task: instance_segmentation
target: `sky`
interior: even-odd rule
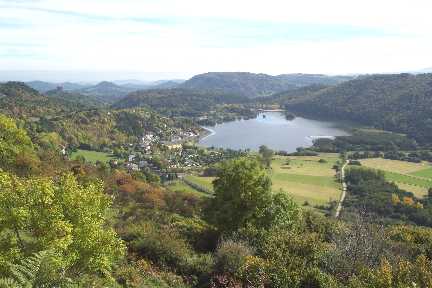
[[[415,71],[432,66],[432,34],[430,30],[432,26],[432,1],[410,0],[313,0],[260,0],[72,0],[0,0],[0,80],[88,81],[133,79],[146,80],[189,78],[195,74],[214,71],[245,71],[270,74],[299,73],[350,74]]]

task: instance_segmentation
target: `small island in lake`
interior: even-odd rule
[[[291,121],[295,119],[296,117],[293,113],[289,112],[286,111],[284,114],[285,115],[285,119],[289,121]]]

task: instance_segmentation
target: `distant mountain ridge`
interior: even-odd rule
[[[301,87],[316,84],[335,85],[354,78],[349,76],[330,76],[318,74],[286,74],[275,76],[264,74],[257,74],[246,72],[208,72],[210,73],[200,74],[195,76],[181,84],[179,87],[188,89],[199,90],[206,90],[217,91],[221,93],[231,94],[251,98],[264,97],[272,95],[272,94],[295,89]]]
[[[120,80],[111,82],[107,81],[103,81],[95,84],[71,83],[71,82],[56,83],[41,81],[30,81],[25,83],[25,84],[41,93],[51,92],[60,88],[64,91],[76,93],[92,97],[95,100],[108,103],[112,103],[127,95],[128,93],[140,90],[159,89],[169,89],[178,87],[184,80],[175,79],[171,80],[161,80],[149,82],[131,79],[133,80]]]
[[[65,90],[69,91],[81,89],[87,86],[82,84],[67,82],[60,83],[56,83],[41,81],[32,81],[28,82],[25,82],[25,84],[41,93],[44,93],[48,91],[56,89],[58,87],[62,87],[64,91]]]

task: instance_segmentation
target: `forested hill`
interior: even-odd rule
[[[8,82],[4,84],[0,84],[0,113],[17,117],[37,117],[45,115],[54,115],[63,112],[68,111],[73,108],[70,104],[60,99],[53,99],[41,94],[34,89],[20,82]]]
[[[51,90],[44,93],[47,97],[56,100],[61,101],[67,105],[72,107],[73,105],[78,110],[83,110],[91,108],[91,109],[96,108],[105,107],[106,102],[98,97],[89,95],[83,95],[77,92],[71,91],[66,91],[62,89],[56,88],[58,89]]]
[[[132,91],[136,91],[137,89],[130,88],[118,85],[111,82],[104,81],[95,85],[74,91],[84,95],[91,96],[107,103],[112,103],[122,98]]]
[[[286,98],[280,97],[279,102],[294,112],[307,113],[319,116],[329,116],[334,118],[354,120],[388,130],[406,133],[423,142],[432,142],[432,74],[413,75],[409,74],[399,74],[395,75],[375,75],[363,77],[343,83],[333,87],[329,87],[318,91],[293,98],[289,98],[289,91]]]
[[[263,97],[304,86],[315,84],[321,84],[334,85],[350,79],[352,77],[330,76],[315,74],[289,74],[274,76],[263,74],[258,74],[243,72],[212,72],[203,74],[197,75],[182,84],[181,87],[191,89],[218,91],[222,93],[238,95],[250,98]]]
[[[213,108],[215,104],[245,103],[249,99],[245,97],[209,91],[201,91],[179,88],[173,89],[160,89],[140,91],[131,93],[126,97],[120,100],[113,105],[113,108],[149,107],[160,113],[170,116],[187,116],[194,117]]]

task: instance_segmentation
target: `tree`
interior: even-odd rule
[[[0,237],[7,243],[7,247],[1,246],[0,269],[5,261],[13,262],[17,260],[23,255],[44,250],[52,250],[58,257],[58,263],[66,269],[73,269],[77,272],[105,272],[110,270],[113,263],[123,252],[123,244],[112,229],[105,227],[107,210],[110,206],[111,199],[103,194],[103,184],[98,182],[89,184],[85,186],[79,184],[73,175],[67,174],[56,181],[46,178],[40,178],[22,179],[8,173],[0,172]]]
[[[213,183],[214,187],[215,197],[211,200],[209,209],[207,209],[207,214],[210,221],[222,232],[233,232],[243,228],[251,228],[254,230],[267,230],[278,227],[290,228],[299,218],[301,213],[299,207],[293,202],[291,198],[282,193],[272,194],[271,189],[271,181],[261,163],[256,159],[244,157],[224,162],[221,166],[219,177]]]
[[[267,146],[263,145],[259,147],[259,154],[261,155],[262,159],[262,160],[264,164],[269,169],[271,164],[272,158],[274,154],[273,150],[269,149]]]
[[[215,195],[210,204],[211,208],[207,210],[209,215],[210,221],[214,223],[220,231],[234,231],[249,224],[253,224],[259,219],[264,216],[266,208],[271,204],[271,181],[260,163],[255,159],[243,157],[225,162],[221,166],[219,177],[213,182]]]
[[[38,160],[31,140],[25,130],[18,128],[14,120],[5,116],[0,113],[0,168],[7,170],[11,170],[17,173],[27,175],[38,165]]]

